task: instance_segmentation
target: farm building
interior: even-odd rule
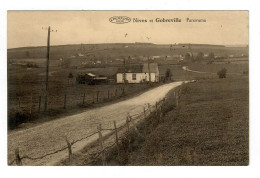
[[[150,74],[151,82],[159,82],[159,73],[158,64],[156,63],[144,63],[146,64],[139,65],[135,65],[127,66],[124,68],[119,68],[116,76],[117,82],[118,83],[124,83],[124,78],[127,83],[139,83],[147,81],[149,81],[149,72]],[[124,76],[125,74],[125,78]]]
[[[183,59],[182,55],[174,55],[170,56],[165,56],[165,60],[170,61],[175,60],[179,60]]]
[[[78,75],[76,79],[79,84],[83,84],[94,85],[99,84],[106,83],[108,82],[108,78],[103,76],[97,76],[91,73],[85,73],[87,74],[82,74]]]

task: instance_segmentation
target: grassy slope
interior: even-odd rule
[[[150,134],[147,141],[142,145],[140,149],[132,153],[130,157],[129,165],[248,165],[249,159],[249,109],[248,105],[249,101],[249,97],[248,78],[227,79],[216,79],[202,80],[195,83],[187,84],[182,90],[182,94],[180,100],[180,107],[179,111],[175,110],[170,111],[165,117],[165,122],[159,125],[154,132]],[[168,97],[172,98],[172,92]]]

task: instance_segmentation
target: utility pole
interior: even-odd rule
[[[149,83],[151,83],[151,78],[150,65],[150,57],[148,57],[148,64],[149,78]]]
[[[48,82],[49,72],[49,68],[50,52],[50,30],[51,30],[49,25],[48,30],[47,45],[47,55],[46,70],[46,84],[45,93],[45,97],[44,112],[48,111],[47,110],[48,96]]]
[[[124,68],[123,81],[125,85],[126,82],[126,61],[124,57]]]

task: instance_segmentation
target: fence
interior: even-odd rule
[[[117,99],[125,95],[126,95],[126,90],[122,87],[117,87],[119,88],[103,90],[98,90],[89,92],[83,91],[81,93],[77,94],[73,94],[59,93],[55,95],[54,94],[50,94],[47,99],[48,104],[48,108],[46,109],[57,109],[73,107],[79,105],[83,105],[81,106],[97,103],[102,103],[113,100]],[[31,96],[22,96],[10,97],[8,98],[8,102],[9,106],[18,109],[32,113],[33,112],[39,112],[44,111],[44,103],[46,99],[45,95],[44,94],[40,95],[35,94],[31,94]]]
[[[41,113],[47,114],[50,112],[53,114],[63,111],[63,109],[69,109],[81,107],[86,107],[90,106],[94,104],[99,104],[111,101],[116,100],[124,96],[136,93],[150,88],[159,85],[154,83],[152,86],[145,83],[141,84],[135,85],[114,84],[112,85],[76,85],[64,87],[65,86],[55,86],[49,87],[49,91],[48,98],[46,98],[45,92],[39,85],[33,86],[28,90],[25,86],[20,90],[8,94],[8,110],[11,117],[16,112],[27,114],[26,115],[31,118],[36,117]],[[47,110],[45,110],[45,102],[47,99]]]
[[[106,165],[106,156],[105,152],[116,145],[118,156],[120,153],[119,142],[124,134],[126,134],[130,145],[130,139],[129,135],[132,130],[140,135],[137,127],[137,123],[143,121],[145,124],[145,134],[146,132],[146,126],[147,122],[157,123],[160,123],[163,117],[163,113],[166,103],[166,99],[165,98],[153,105],[148,104],[147,108],[143,107],[143,112],[133,115],[127,114],[125,124],[118,127],[116,121],[114,121],[114,128],[102,128],[102,126],[100,123],[97,127],[97,131],[90,134],[86,136],[70,142],[66,136],[65,138],[66,146],[63,147],[57,150],[38,157],[33,157],[26,155],[21,156],[19,152],[19,148],[14,150],[15,156],[12,161],[7,164],[12,165],[15,163],[19,166],[23,164],[23,160],[27,159],[32,160],[37,160],[42,159],[46,157],[63,151],[68,149],[68,157],[69,165],[71,165],[73,152],[72,145],[76,143],[89,138],[97,134],[99,139],[97,140],[99,144],[98,149],[95,153],[88,153],[91,158],[90,163],[97,159],[97,158],[101,157],[103,165]],[[111,144],[104,142],[110,139],[110,143],[113,135],[115,140]],[[177,93],[175,94],[176,100],[176,106],[178,106],[178,102],[179,94]],[[110,131],[109,134],[105,135],[101,131]],[[149,117],[154,119],[149,121],[147,120]],[[144,137],[146,137],[146,133],[145,135]]]

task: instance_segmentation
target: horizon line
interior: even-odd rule
[[[110,44],[132,44],[141,43],[145,44],[162,45],[179,45],[183,44],[198,45],[208,45],[217,46],[234,47],[246,47],[250,45],[248,44],[215,44],[199,43],[160,43],[144,42],[135,42],[129,43],[121,42],[123,43],[117,42],[113,43],[81,43],[69,44],[65,44],[51,45],[52,47],[63,46],[81,45],[93,45]],[[15,47],[7,48],[7,50],[13,49],[26,48],[33,48],[42,47],[47,47],[47,45],[45,46],[46,45],[42,46],[29,46]]]

